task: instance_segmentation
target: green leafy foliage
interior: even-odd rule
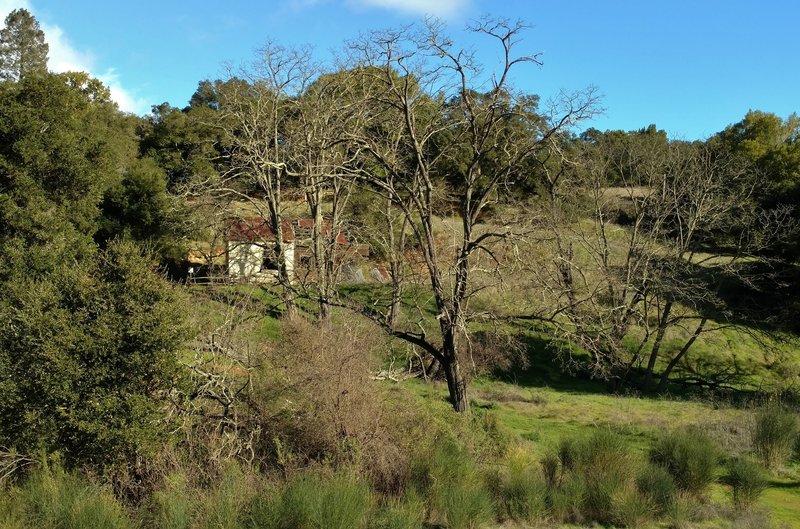
[[[650,460],[655,464],[663,466],[673,477],[678,488],[685,491],[696,494],[702,494],[714,480],[719,456],[718,450],[711,440],[697,432],[689,430],[677,430],[661,436],[655,443],[650,451]]]
[[[165,433],[160,411],[163,396],[175,383],[178,375],[177,352],[185,337],[180,305],[173,289],[153,272],[151,262],[130,242],[114,242],[91,263],[73,264],[36,281],[20,280],[1,285],[4,296],[0,311],[3,323],[0,328],[0,444],[31,454],[40,449],[63,452],[67,463],[89,463],[101,466],[127,460],[154,447]]]
[[[198,91],[192,99],[192,105],[182,110],[172,107],[165,103],[154,107],[151,115],[145,120],[140,129],[142,154],[155,161],[165,174],[169,189],[173,190],[189,188],[198,181],[206,184],[219,176],[220,167],[216,161],[220,156],[219,150],[223,148],[219,130],[210,124],[215,120],[219,99],[219,91],[226,85],[218,81],[215,85],[205,81],[200,83]]]
[[[733,501],[737,508],[746,509],[753,505],[766,488],[768,483],[767,476],[764,470],[760,465],[742,458],[736,458],[729,462],[727,479],[732,488]]]
[[[643,496],[649,499],[650,503],[655,509],[657,513],[662,515],[668,513],[673,507],[675,503],[677,494],[677,488],[673,477],[665,467],[657,465],[649,464],[642,469],[637,477],[636,482],[638,489]]]
[[[0,280],[14,274],[31,278],[93,255],[92,237],[98,229],[99,205],[106,191],[121,180],[121,171],[136,154],[133,121],[119,113],[110,101],[107,89],[86,75],[74,73],[25,77],[19,83],[0,83],[0,103],[4,118],[0,123],[0,246],[6,257],[0,265]]]
[[[153,159],[144,158],[133,161],[120,182],[107,191],[101,205],[102,215],[100,228],[95,238],[101,245],[117,237],[126,237],[146,242],[156,250],[163,259],[178,260],[184,258],[184,248],[179,239],[185,232],[181,219],[184,213],[182,203],[168,193],[166,176]]]

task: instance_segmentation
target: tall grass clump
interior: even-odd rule
[[[603,523],[615,522],[614,498],[631,480],[635,472],[628,444],[618,435],[606,429],[597,429],[592,435],[576,443],[575,458],[575,468],[580,474],[585,487],[583,505],[587,518]]]
[[[547,490],[547,484],[545,479],[539,471],[539,467],[528,455],[521,451],[513,451],[508,455],[504,465],[493,475],[488,487],[493,493],[499,519],[511,519],[522,522],[532,522],[545,516],[547,508],[546,502]]]
[[[258,498],[253,503],[250,515],[250,526],[266,529],[357,529],[364,526],[370,506],[370,490],[365,482],[342,472],[331,476],[314,473],[302,473],[266,495]]]
[[[798,424],[795,415],[774,405],[758,412],[752,434],[752,440],[755,451],[767,468],[776,468],[781,466],[791,457],[798,438]]]
[[[454,483],[443,486],[443,490],[439,493],[442,510],[448,529],[476,529],[486,526],[492,519],[493,512],[491,499],[488,493],[480,483],[474,482]]]
[[[664,466],[649,464],[643,467],[636,479],[636,485],[641,495],[648,499],[656,514],[660,515],[664,515],[668,513],[674,508],[676,500],[677,490],[674,478]]]
[[[480,527],[490,519],[493,513],[491,497],[479,475],[473,459],[464,448],[453,440],[448,440],[436,444],[428,449],[420,451],[412,462],[410,481],[412,490],[421,496],[427,498],[429,510],[433,518],[445,523],[450,529],[472,529]]]
[[[719,456],[718,449],[710,439],[698,432],[687,430],[676,430],[660,437],[651,448],[649,456],[652,463],[664,467],[672,476],[678,489],[697,495],[704,493],[708,487],[715,479],[715,474]]]
[[[311,521],[316,509],[315,505],[318,500],[318,481],[309,475],[300,475],[286,483],[277,484],[263,490],[254,500],[249,510],[249,522],[247,526],[262,529],[305,529],[311,527]]]
[[[415,493],[411,492],[400,498],[392,498],[386,501],[380,510],[372,526],[375,529],[421,529],[425,518],[425,504]]]
[[[159,529],[190,529],[193,511],[192,499],[193,495],[188,489],[186,476],[180,473],[173,473],[166,478],[162,488],[154,492],[151,499],[150,516],[153,525]]]
[[[741,510],[747,510],[752,506],[767,487],[768,483],[767,476],[765,472],[760,465],[745,459],[737,458],[728,463],[728,474],[727,479],[732,488],[733,502],[736,507]]]
[[[544,466],[545,476],[548,482],[547,502],[553,517],[564,522],[593,521],[603,523],[631,523],[631,518],[640,518],[633,513],[638,509],[647,514],[651,510],[640,508],[646,501],[638,493],[634,485],[637,462],[631,453],[628,443],[618,435],[606,429],[597,429],[586,438],[562,440],[557,451],[557,459],[560,466],[560,472],[555,462],[546,460]]]
[[[14,488],[5,488],[3,483],[0,483],[0,529],[25,529],[24,520],[24,514],[17,497],[19,491]]]
[[[251,476],[245,475],[237,465],[231,464],[224,468],[218,484],[201,497],[196,510],[194,527],[201,529],[240,529],[244,527],[244,520],[245,510],[249,504],[252,493]],[[180,506],[176,506],[175,515],[181,516]],[[180,522],[180,517],[175,520]]]
[[[583,511],[583,507],[585,498],[586,486],[581,477],[570,473],[565,475],[562,480],[558,482],[557,486],[550,487],[547,494],[547,503],[549,512],[552,518],[559,521],[567,523],[581,523],[585,521],[585,517]]]
[[[614,524],[620,527],[636,528],[641,526],[653,518],[654,512],[653,506],[649,499],[638,491],[637,487],[632,484],[628,484],[615,491],[612,497],[612,513]]]
[[[370,506],[370,490],[366,483],[353,477],[343,474],[338,474],[329,479],[325,480],[320,488],[319,507],[312,519],[315,529],[357,529],[363,525]]]
[[[67,473],[58,466],[43,466],[31,474],[20,491],[18,498],[29,524],[38,529],[127,529],[133,526],[126,511],[107,488],[84,480],[73,474]]]

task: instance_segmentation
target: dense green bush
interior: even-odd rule
[[[575,443],[575,471],[579,472],[585,484],[583,509],[587,518],[601,522],[611,522],[615,521],[614,506],[614,497],[629,484],[635,473],[634,462],[631,456],[630,447],[626,441],[618,435],[606,429],[596,429],[593,434]]]
[[[784,464],[791,456],[798,438],[798,423],[794,414],[775,406],[771,406],[758,413],[752,435],[753,447],[767,468],[775,468]]]
[[[660,437],[651,448],[649,456],[652,463],[663,466],[673,477],[678,488],[694,494],[702,494],[715,479],[715,474],[719,456],[718,449],[711,440],[698,432],[687,430],[677,430],[666,434]]]
[[[91,263],[75,264],[38,281],[16,280],[0,285],[0,293],[5,295],[0,305],[0,446],[12,447],[25,454],[62,452],[67,465],[91,465],[97,467],[129,462],[138,456],[150,453],[163,441],[166,428],[163,411],[165,393],[175,386],[179,371],[177,354],[186,336],[181,306],[173,288],[152,271],[152,263],[132,244],[121,242],[112,244]]]
[[[747,509],[754,503],[766,488],[768,483],[766,474],[760,465],[744,459],[736,458],[729,462],[727,479],[732,488],[733,501],[737,508],[742,509]]]
[[[637,477],[636,482],[639,492],[650,501],[657,514],[662,515],[668,513],[673,507],[676,500],[677,488],[673,477],[664,466],[649,464],[642,469]]]

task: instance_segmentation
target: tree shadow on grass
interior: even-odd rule
[[[517,340],[524,349],[526,361],[524,366],[516,365],[508,369],[495,371],[492,375],[493,379],[529,388],[540,388],[547,387],[570,393],[603,393],[607,394],[611,392],[611,387],[607,382],[590,378],[588,375],[577,370],[566,370],[559,359],[557,346],[553,344],[552,340],[540,332],[521,332],[516,335]]]

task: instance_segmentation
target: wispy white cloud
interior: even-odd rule
[[[377,7],[409,14],[422,15],[433,15],[438,17],[447,18],[453,17],[469,7],[471,0],[349,0],[349,4],[368,7]]]
[[[7,15],[14,9],[24,8],[30,10],[30,3],[26,0],[0,0],[0,16],[4,20]]]
[[[82,71],[86,72],[102,81],[109,89],[113,100],[118,104],[121,110],[138,114],[146,113],[150,108],[146,99],[137,96],[132,92],[122,86],[119,76],[112,67],[103,71],[97,71],[96,60],[90,51],[78,49],[67,37],[63,29],[56,25],[45,23],[39,20],[42,31],[49,46],[49,56],[48,67],[52,72]],[[28,0],[0,0],[0,19],[4,20],[13,9],[26,8],[36,17],[36,12]]]

